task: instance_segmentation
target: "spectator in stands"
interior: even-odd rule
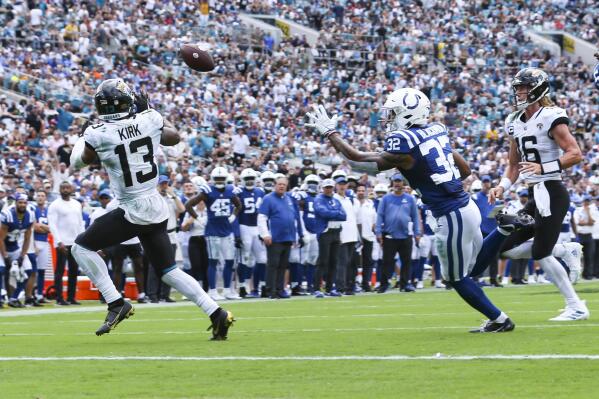
[[[236,134],[232,136],[233,154],[233,161],[236,166],[239,167],[245,159],[248,147],[250,146],[250,142],[248,137],[245,133],[245,129],[240,127],[237,130]]]

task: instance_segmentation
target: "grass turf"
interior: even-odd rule
[[[103,320],[104,312],[90,307],[88,312],[44,314],[8,316],[4,309],[0,314],[0,398],[281,398],[389,397],[393,396],[461,398],[509,397],[513,398],[552,397],[594,397],[593,391],[599,388],[599,360],[575,359],[516,360],[443,360],[448,357],[463,355],[599,355],[599,323],[593,321],[554,323],[546,321],[556,315],[564,303],[552,285],[486,290],[492,300],[513,318],[517,330],[506,334],[469,334],[467,330],[480,324],[482,317],[464,304],[455,292],[428,291],[411,294],[360,295],[353,297],[242,302],[224,304],[236,315],[237,321],[227,342],[210,342],[207,318],[189,303],[163,307],[136,304],[137,314],[108,335],[97,337],[93,333]],[[155,360],[5,360],[16,357],[161,357]],[[586,283],[577,287],[592,312],[599,311],[599,283]],[[366,360],[365,356],[434,356],[440,352],[440,360]],[[321,359],[332,356],[355,356],[360,359]],[[180,360],[181,357],[228,358]],[[242,360],[243,357],[269,358],[265,360]],[[301,357],[297,359],[277,359],[280,357]]]

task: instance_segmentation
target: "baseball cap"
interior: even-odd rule
[[[582,201],[590,201],[594,198],[589,194],[585,194],[582,199],[584,200]]]
[[[160,175],[158,180],[158,184],[166,183],[170,183],[170,179],[165,175]]]
[[[325,179],[322,184],[322,187],[334,187],[336,182],[331,179]]]
[[[403,180],[403,177],[401,173],[395,173],[392,177],[391,181]]]
[[[107,198],[111,199],[113,198],[111,192],[107,189],[103,189],[105,190],[101,190],[98,195],[99,198],[104,197],[109,197]]]
[[[484,182],[491,182],[492,180],[492,178],[488,175],[484,175],[481,177],[481,181]]]
[[[336,184],[337,183],[342,184],[346,184],[348,181],[346,177],[344,176],[340,176],[335,179]]]

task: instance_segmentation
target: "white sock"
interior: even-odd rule
[[[508,317],[503,311],[502,311],[498,317],[494,320],[492,321],[499,323],[504,323]]]
[[[574,289],[566,271],[562,265],[558,262],[556,258],[552,256],[549,256],[539,260],[538,261],[544,271],[545,271],[564,297],[568,307],[578,308],[582,306],[580,299]]]
[[[518,246],[506,251],[500,254],[503,257],[514,259],[530,259],[532,256],[532,241],[528,241],[523,243]]]
[[[121,295],[117,290],[108,273],[108,269],[104,261],[97,253],[84,248],[75,243],[72,247],[71,252],[77,263],[98,289],[101,293],[107,303],[111,303],[123,297]]]
[[[563,244],[556,244],[553,249],[552,251],[552,255],[557,258],[563,258],[566,254],[567,253],[566,246]]]
[[[219,305],[213,300],[210,297],[202,288],[196,280],[188,274],[178,268],[175,268],[162,276],[162,281],[174,288],[201,308],[208,315],[210,315],[219,308]]]

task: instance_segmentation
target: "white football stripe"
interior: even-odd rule
[[[218,357],[178,356],[87,356],[43,357],[0,357],[1,362],[26,362],[37,361],[41,362],[54,361],[176,361],[298,361],[403,361],[424,361],[437,360],[461,361],[484,360],[599,360],[599,355],[585,354],[523,354],[505,355],[501,354],[483,355],[447,355],[439,353],[435,355],[425,356],[393,355],[383,356],[224,356]]]

